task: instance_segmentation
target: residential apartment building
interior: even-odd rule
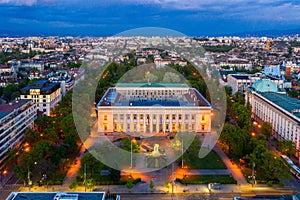
[[[186,84],[131,83],[119,83],[116,87],[108,89],[100,101],[97,106],[98,112],[98,131],[102,133],[125,132],[130,133],[149,134],[147,133],[192,132],[206,133],[211,131],[211,116],[212,108],[210,104],[195,88],[191,88]]]
[[[24,130],[29,127],[33,127],[33,123],[37,116],[37,108],[35,103],[31,100],[17,100],[8,104],[1,104],[0,107],[0,167],[3,163],[3,162],[7,157],[7,152],[11,149],[17,146],[22,140],[24,135],[23,134]]]
[[[299,157],[300,162],[300,101],[296,99],[288,97],[285,92],[280,92],[276,84],[268,79],[263,79],[255,82],[252,87],[247,89],[245,93],[246,101],[250,103],[252,108],[252,115],[253,119],[259,122],[271,122],[273,130],[273,135],[276,139],[281,140],[293,141],[295,143],[297,151],[296,156]]]
[[[25,87],[21,89],[21,99],[32,99],[37,105],[37,109],[44,114],[50,116],[52,110],[62,98],[60,83],[56,83],[50,82],[46,80],[38,80],[32,84]]]

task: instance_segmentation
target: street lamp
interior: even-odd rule
[[[181,167],[183,168],[184,167],[183,158],[183,152],[184,154],[183,145],[183,138],[181,142],[181,148],[182,146],[181,150],[182,156],[182,161],[181,165],[183,165]]]
[[[32,182],[30,178],[30,172],[29,165],[27,169],[28,173],[27,171],[28,184],[29,188],[32,184]]]
[[[133,164],[131,163],[133,162],[132,159],[132,140],[130,140],[131,144],[131,148],[130,157],[130,167],[131,169]]]
[[[252,187],[254,187],[255,179],[254,170],[255,166],[255,162],[253,162],[252,165]]]

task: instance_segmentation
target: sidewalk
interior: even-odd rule
[[[232,163],[230,159],[228,157],[221,149],[220,145],[217,142],[213,149],[221,158],[232,175],[239,185],[240,184],[247,184],[247,182],[240,169],[236,164]]]
[[[102,185],[96,186],[92,189],[87,189],[86,192],[97,191],[102,191],[119,194],[126,194],[130,193],[135,194],[147,193],[149,194],[153,193],[154,194],[163,194],[172,193],[179,194],[186,193],[209,194],[224,194],[251,195],[253,196],[259,194],[293,194],[293,190],[280,189],[273,187],[268,187],[261,185],[256,185],[253,188],[250,184],[240,185],[234,185],[230,184],[226,185],[221,185],[221,190],[209,190],[207,185],[189,185],[185,186],[177,182],[173,187],[167,188],[164,186],[157,186],[155,185],[153,189],[150,190],[149,183],[139,183],[131,189],[127,189],[124,185]],[[75,190],[71,190],[66,186],[48,186],[48,188],[45,186],[37,187],[39,186],[35,186],[31,188],[25,187],[21,187],[18,191],[25,192],[57,192],[61,191],[66,192],[84,192],[85,190],[83,186],[78,186]]]

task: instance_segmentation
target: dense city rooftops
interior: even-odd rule
[[[189,88],[187,84],[159,84],[155,83],[150,85],[146,84],[125,83],[123,84],[118,84],[117,87],[108,89],[98,104],[98,106],[145,106],[143,107],[152,106],[177,107],[182,106],[187,106],[194,107],[192,106],[211,107],[210,103],[194,88]],[[136,95],[130,95],[123,91],[128,87],[128,91],[136,91]],[[171,88],[176,88],[185,90],[181,93],[176,91]],[[147,90],[146,94],[139,93],[139,91],[144,89]],[[156,92],[158,93],[153,92],[157,89],[162,93]],[[118,91],[120,87],[123,90]],[[166,93],[161,92],[166,91]],[[165,90],[162,90],[163,87]]]
[[[44,80],[38,80],[32,84],[25,87],[21,89],[21,94],[25,95],[29,95],[31,89],[40,89],[39,94],[50,94],[57,90],[59,87],[60,89],[60,83],[48,82],[50,81]]]

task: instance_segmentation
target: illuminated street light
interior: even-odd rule
[[[30,146],[26,147],[24,151],[27,152],[31,151],[30,150],[30,147],[28,147]]]
[[[182,164],[181,162],[182,165],[182,169],[184,167],[183,158],[184,149],[183,148],[183,138],[181,142],[181,148],[182,146],[181,150],[182,156]]]

